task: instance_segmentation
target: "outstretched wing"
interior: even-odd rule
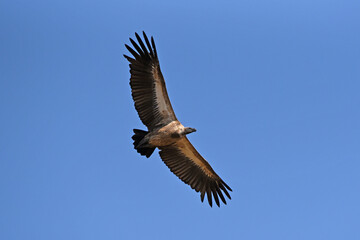
[[[216,203],[220,208],[219,196],[224,204],[227,204],[222,192],[230,199],[231,198],[227,190],[232,191],[232,190],[215,172],[210,165],[197,151],[186,137],[183,137],[182,139],[171,145],[164,147],[160,147],[160,155],[165,164],[169,167],[170,171],[180,178],[183,182],[189,185],[197,192],[201,192],[201,201],[203,201],[206,193],[207,195],[208,201],[211,207],[212,205],[212,195]]]
[[[172,121],[177,120],[169,99],[166,88],[164,79],[161,72],[156,49],[153,37],[151,37],[151,45],[145,33],[143,31],[143,35],[146,45],[143,42],[137,33],[134,33],[138,42],[137,44],[131,37],[130,40],[134,48],[134,49],[125,44],[126,47],[134,58],[124,55],[124,56],[130,63],[130,74],[131,72],[130,84],[132,91],[132,96],[135,103],[135,107],[143,124],[147,126],[149,130],[152,130],[155,126],[168,124]]]

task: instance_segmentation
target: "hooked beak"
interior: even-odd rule
[[[191,128],[189,127],[185,129],[185,134],[190,134],[188,133],[196,132],[196,129],[195,128]]]

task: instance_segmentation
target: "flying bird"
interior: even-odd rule
[[[161,159],[174,174],[185,183],[197,192],[200,192],[200,196],[202,203],[206,194],[210,206],[212,207],[212,196],[217,204],[220,208],[220,204],[219,197],[225,205],[226,201],[223,192],[230,200],[231,198],[228,192],[232,190],[216,173],[205,159],[201,156],[185,135],[196,131],[196,129],[189,127],[184,127],[178,120],[174,112],[166,90],[165,82],[161,71],[158,56],[153,37],[150,42],[144,31],[143,34],[145,44],[137,33],[135,33],[137,42],[130,38],[133,48],[125,44],[126,49],[131,53],[132,57],[125,55],[124,56],[129,62],[131,76],[130,79],[130,84],[135,107],[142,122],[148,129],[148,131],[134,129],[134,135],[132,136],[134,147],[138,153],[149,158],[157,147],[158,148]]]

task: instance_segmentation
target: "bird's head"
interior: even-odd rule
[[[187,127],[184,129],[184,133],[185,135],[193,132],[196,132],[196,129],[195,128]]]

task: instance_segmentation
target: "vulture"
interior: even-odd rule
[[[216,173],[205,159],[201,156],[185,135],[196,131],[196,129],[189,127],[184,127],[178,120],[174,112],[168,96],[165,83],[160,67],[158,56],[153,37],[149,40],[144,31],[143,34],[144,42],[136,32],[135,35],[137,42],[130,38],[133,48],[125,44],[125,46],[132,56],[123,55],[129,62],[131,78],[130,79],[131,92],[135,107],[143,124],[147,127],[148,131],[134,129],[134,134],[132,137],[135,150],[139,153],[149,158],[157,147],[159,150],[159,154],[162,160],[170,170],[181,180],[197,192],[199,192],[202,203],[206,194],[208,202],[212,208],[213,197],[218,207],[220,207],[219,197],[223,203],[226,204],[224,194],[231,200],[230,194],[227,192],[232,190]]]

